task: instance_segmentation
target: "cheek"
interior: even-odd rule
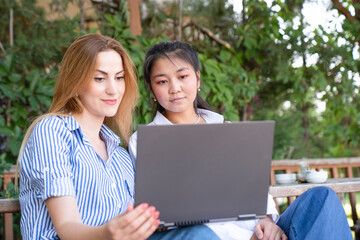
[[[188,94],[195,95],[196,97],[198,86],[197,88],[197,84],[196,82],[192,82],[186,85],[186,91]]]
[[[154,97],[157,97],[155,98],[160,99],[164,97],[164,91],[166,91],[162,88],[156,85],[151,85],[152,91],[154,95]]]
[[[83,98],[83,101],[90,102],[94,99],[101,95],[101,90],[98,88],[91,86],[90,86],[81,93],[79,95],[82,100]]]
[[[125,81],[123,81],[119,83],[117,89],[118,87],[118,92],[122,95],[125,93],[126,87]]]

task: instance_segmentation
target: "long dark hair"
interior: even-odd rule
[[[180,41],[168,41],[164,42],[161,42],[155,45],[148,49],[143,66],[143,70],[145,81],[152,92],[151,86],[151,82],[150,78],[153,65],[158,59],[163,58],[167,58],[171,61],[170,57],[176,57],[190,64],[193,68],[196,73],[200,71],[200,65],[198,55],[196,51],[188,44]],[[197,113],[197,108],[200,108],[210,110],[214,109],[203,99],[197,93],[196,97],[194,101],[194,108]],[[157,102],[155,102],[156,110],[163,113],[165,109]],[[197,79],[200,80],[200,84],[202,79]],[[197,74],[195,75],[199,78]]]

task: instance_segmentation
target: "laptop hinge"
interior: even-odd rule
[[[248,214],[241,214],[243,215],[238,215],[238,220],[243,220],[254,219],[263,218],[266,216],[264,215]]]
[[[165,221],[160,221],[159,226],[160,227],[166,227],[175,226],[175,223],[165,223]]]
[[[205,220],[195,220],[183,221],[175,222],[175,226],[182,226],[195,225],[200,224],[207,223],[210,221],[207,219]]]

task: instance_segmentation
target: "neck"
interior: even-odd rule
[[[185,112],[178,112],[180,113],[165,111],[163,114],[168,120],[174,124],[196,124],[198,123],[200,119],[200,115],[199,115],[193,110],[191,111]]]
[[[99,135],[102,124],[103,124],[104,118],[95,118],[94,116],[90,116],[86,113],[85,109],[82,113],[74,115],[74,117],[79,124],[83,132],[91,139],[100,139],[100,135]]]

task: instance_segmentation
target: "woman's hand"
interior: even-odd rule
[[[134,239],[139,240],[148,238],[156,229],[158,227],[160,220],[158,219],[159,213],[153,206],[149,206],[145,203],[138,205],[135,209],[132,204],[129,204],[127,212],[121,215],[117,216],[112,219],[105,225],[107,230],[108,239]]]
[[[285,240],[289,239],[287,237],[280,227],[275,224],[269,217],[265,217],[264,219],[259,220],[259,221],[254,228],[254,233],[251,239],[252,240]]]
[[[139,239],[139,240],[148,238],[156,229],[159,224],[159,213],[154,207],[144,203],[134,208],[132,204],[129,204],[128,209],[125,213],[117,216],[109,220],[106,224],[96,227],[83,224],[81,219],[75,197],[65,196],[63,197],[55,197],[49,198],[45,201],[53,224],[59,237],[64,240],[78,240],[107,239],[111,240],[122,239],[126,240]]]

